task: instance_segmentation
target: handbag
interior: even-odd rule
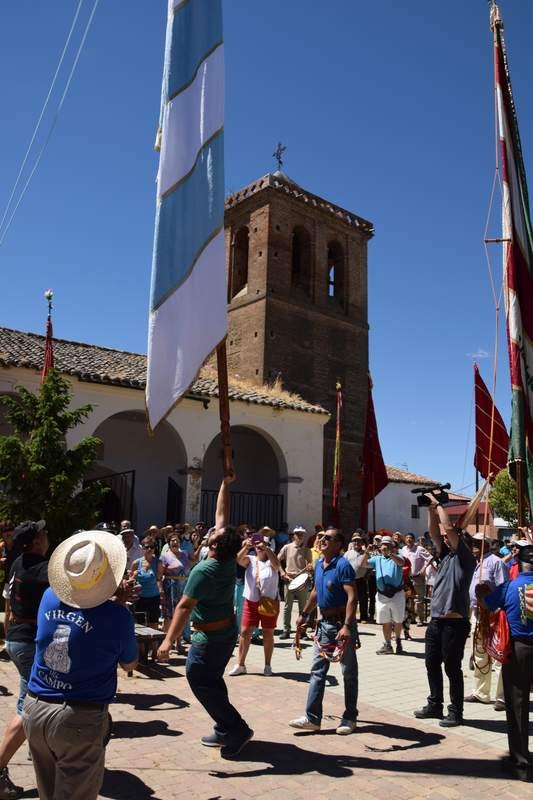
[[[262,595],[261,594],[260,568],[259,563],[259,559],[256,555],[256,583],[259,593],[259,598],[258,611],[261,616],[272,617],[277,615],[279,610],[279,598],[272,598]]]
[[[404,588],[402,586],[398,587],[394,587],[388,584],[384,584],[384,588],[380,593],[390,599],[396,595],[400,591]],[[378,592],[380,591],[378,588]]]
[[[507,662],[511,653],[512,648],[511,643],[510,629],[507,617],[504,611],[501,609],[489,615],[489,626],[488,635],[486,643],[486,653],[493,659],[503,664]]]

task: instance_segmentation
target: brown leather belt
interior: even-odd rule
[[[221,630],[229,626],[234,623],[236,617],[232,616],[224,619],[211,622],[202,623],[193,621],[193,625],[196,630],[203,632],[208,632],[212,631]]]
[[[337,608],[320,609],[321,614],[324,619],[335,621],[344,621],[346,612],[346,607],[339,607]]]
[[[67,705],[72,707],[93,708],[102,711],[106,710],[108,706],[108,703],[102,703],[78,700],[70,700],[63,698],[42,696],[44,695],[38,695],[29,690],[26,693],[32,698],[46,703],[58,705]]]

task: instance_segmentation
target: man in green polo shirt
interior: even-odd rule
[[[167,661],[172,642],[180,637],[189,615],[194,628],[186,666],[186,676],[194,694],[215,722],[213,734],[201,738],[202,745],[221,748],[221,755],[225,758],[235,757],[252,737],[253,732],[229,701],[227,689],[223,676],[236,643],[238,632],[234,614],[233,601],[236,572],[236,557],[243,543],[235,530],[227,525],[230,503],[229,485],[236,477],[231,474],[222,481],[218,496],[214,530],[208,538],[208,556],[193,568],[186,584],[182,598],[176,608],[168,631],[158,651],[158,658]]]

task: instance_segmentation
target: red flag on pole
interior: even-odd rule
[[[363,482],[361,502],[361,525],[366,523],[368,505],[374,498],[389,483],[385,464],[383,458],[379,438],[372,396],[372,382],[369,374],[368,379],[368,396],[366,426],[363,453]]]
[[[50,369],[54,368],[53,336],[53,331],[51,315],[52,309],[52,304],[53,292],[49,288],[44,295],[48,303],[48,314],[46,328],[44,359],[43,368],[41,378],[41,383],[44,381]]]
[[[341,384],[337,381],[336,388],[337,397],[336,404],[336,439],[334,457],[333,473],[332,524],[338,526],[340,523],[340,491],[342,478],[341,457],[341,435],[342,413],[342,389]]]
[[[479,372],[478,366],[474,362],[475,410],[475,419],[476,439],[474,465],[483,478],[487,479],[490,473],[498,473],[507,466],[509,439],[505,424]]]

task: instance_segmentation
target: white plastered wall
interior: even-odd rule
[[[231,424],[248,426],[262,434],[278,454],[280,466],[280,493],[285,494],[287,521],[290,527],[301,523],[310,530],[321,515],[322,501],[323,441],[323,426],[329,418],[325,415],[277,408],[239,401],[230,401]],[[193,521],[198,518],[202,460],[209,445],[219,432],[218,399],[212,398],[205,409],[202,402],[186,398],[173,410],[167,419],[182,441],[186,453],[187,473],[182,480],[185,490],[185,519]],[[144,411],[144,391],[106,385],[81,382],[76,378],[69,378],[73,392],[73,407],[90,403],[94,407],[87,421],[69,433],[68,443],[71,447],[82,438],[94,434],[99,425],[113,415],[130,411]],[[32,370],[20,368],[0,368],[0,394],[11,393],[16,385],[21,385],[32,391],[37,391],[40,383],[40,374]],[[137,502],[142,502],[141,488],[136,486]]]

